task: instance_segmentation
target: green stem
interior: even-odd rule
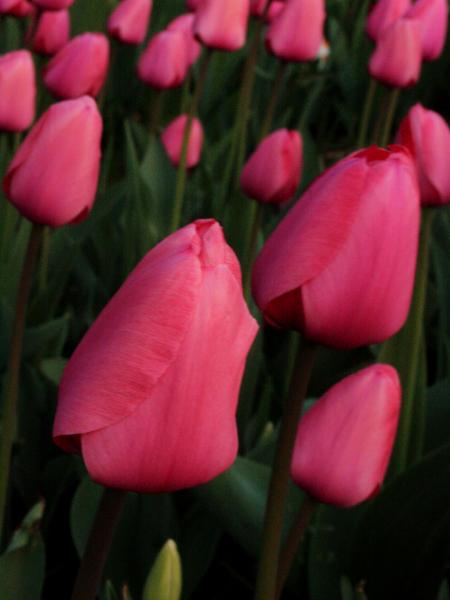
[[[375,80],[371,78],[368,90],[366,96],[365,102],[361,119],[359,131],[357,141],[357,147],[360,148],[364,146],[366,141],[369,123],[373,105],[377,85]]]
[[[44,293],[46,289],[48,280],[48,271],[50,251],[51,235],[51,231],[49,227],[45,227],[43,232],[42,247],[40,260],[39,277],[39,289],[40,293]]]
[[[180,114],[184,114],[188,110],[190,99],[190,91],[192,80],[192,69],[190,69],[187,76],[182,88],[182,91],[180,107]]]
[[[263,213],[263,204],[252,200],[252,213],[250,221],[250,225],[248,239],[249,239],[244,266],[244,294],[247,301],[248,302],[250,298],[251,288],[251,280],[252,268],[257,249],[258,236],[262,221]]]
[[[26,254],[24,260],[19,286],[14,319],[12,329],[8,372],[3,407],[3,413],[1,435],[0,460],[0,536],[4,526],[10,468],[12,449],[16,432],[17,410],[19,394],[20,369],[27,305],[32,282],[32,278],[43,230],[42,226],[34,224],[31,231]]]
[[[388,143],[390,139],[391,131],[396,109],[401,90],[400,88],[393,88],[389,93],[387,101],[387,105],[384,126],[380,139],[380,146],[385,147]]]
[[[153,97],[151,108],[149,132],[151,136],[155,135],[157,132],[161,115],[163,97],[164,95],[164,90],[155,90]]]
[[[280,61],[278,68],[272,87],[272,92],[266,111],[260,133],[260,140],[262,140],[269,132],[272,125],[273,119],[281,88],[282,83],[288,64],[286,61]]]
[[[269,488],[264,525],[262,546],[255,592],[255,600],[274,600],[276,593],[278,560],[280,548],[286,498],[288,491],[291,458],[295,441],[298,423],[300,418],[309,380],[318,346],[306,341],[304,345],[298,352],[288,395],[282,417],[278,441]]]
[[[125,503],[127,491],[118,490],[105,488],[86,547],[72,594],[72,600],[95,600],[107,558],[112,542],[115,530],[120,518]]]
[[[193,120],[198,108],[200,99],[206,79],[208,67],[212,54],[211,50],[207,50],[201,66],[198,80],[195,89],[183,135],[181,155],[177,173],[175,197],[170,226],[170,231],[174,232],[180,225],[182,217],[183,201],[186,183],[187,163],[187,158],[190,134]]]

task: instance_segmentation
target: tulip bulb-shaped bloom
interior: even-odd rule
[[[190,66],[196,62],[201,52],[201,45],[196,40],[194,36],[193,26],[195,17],[192,13],[187,13],[177,17],[169,23],[166,29],[168,31],[176,31],[184,34],[188,48],[188,61]]]
[[[261,17],[264,13],[267,3],[271,1],[269,0],[250,0],[250,13],[252,16]]]
[[[442,52],[446,39],[448,23],[448,4],[447,0],[417,0],[408,12],[409,17],[418,21],[421,29],[422,49],[422,55],[425,60],[433,60],[439,57]]]
[[[234,51],[239,49],[245,45],[249,15],[249,0],[207,0],[203,0],[196,9],[194,25],[194,32],[198,39],[207,47],[219,50],[228,51]]]
[[[23,17],[28,15],[32,12],[33,8],[31,4],[26,0],[0,0],[0,15],[9,15],[17,17]]]
[[[137,69],[139,77],[145,83],[159,89],[167,89],[176,87],[182,84],[186,77],[189,67],[189,51],[185,34],[178,31],[162,31],[154,36],[150,41],[147,47],[140,57],[138,62]]]
[[[235,417],[239,389],[247,354],[256,334],[257,326],[243,299],[239,265],[234,254],[225,241],[220,226],[214,220],[203,220],[190,224],[171,235],[149,252],[134,270],[91,327],[68,363],[61,382],[54,432],[55,442],[65,450],[81,452],[91,477],[105,486],[140,492],[160,492],[190,487],[210,480],[229,467],[235,459],[238,444]]]
[[[55,97],[68,99],[75,98],[85,95],[97,96],[104,84],[107,74],[109,59],[109,41],[102,33],[85,33],[75,37],[69,42],[54,56],[45,69],[43,78],[46,86]]]
[[[4,180],[4,191],[11,203],[26,217],[36,223],[55,227],[83,220],[91,210],[96,192],[100,166],[102,121],[95,102],[88,96],[79,99],[61,102],[53,105],[43,114],[19,148],[7,170]]]
[[[324,34],[325,9],[324,0],[287,0],[285,7],[270,24],[267,30],[266,39],[267,49],[278,58],[288,61],[303,61],[316,59]]]
[[[416,162],[422,205],[440,205],[450,203],[450,130],[446,122],[437,112],[425,109],[421,104],[416,104],[402,121],[397,137],[397,142],[407,147],[411,152]]]
[[[178,166],[181,159],[183,139],[184,133],[188,118],[188,115],[180,115],[169,124],[161,135],[161,140],[170,160],[174,166]],[[194,118],[192,122],[189,139],[187,153],[187,160],[186,165],[188,169],[196,166],[200,159],[204,137],[203,128],[199,119]]]
[[[32,124],[35,114],[36,94],[35,73],[34,64],[30,53],[26,49],[7,53],[0,57],[0,130],[20,132],[26,129]]]
[[[253,275],[253,291],[256,302],[267,320],[275,326],[300,330],[310,339],[331,347],[350,348],[383,341],[398,331],[405,321],[410,303],[416,263],[420,212],[417,177],[411,155],[402,147],[393,146],[388,150],[372,147],[353,154],[337,163],[314,182],[269,237],[256,260]]]
[[[74,0],[32,0],[33,4],[39,8],[45,10],[60,10],[68,8],[74,3]]]
[[[276,19],[279,15],[285,6],[285,2],[284,1],[272,0],[269,6],[266,17],[266,22],[270,23]]]
[[[143,42],[147,33],[152,9],[152,0],[122,0],[110,15],[107,26],[109,34],[113,37],[124,43],[137,45]]]
[[[373,7],[367,19],[366,30],[369,36],[375,41],[384,30],[407,12],[411,5],[411,0],[379,0]]]
[[[291,468],[292,480],[317,501],[341,507],[350,507],[366,500],[378,493],[385,475],[394,443],[399,417],[401,398],[401,390],[399,378],[395,369],[388,365],[376,364],[347,377],[331,388],[302,418],[299,424]]]
[[[369,66],[369,71],[372,77],[387,85],[397,87],[407,87],[416,84],[420,76],[422,52],[421,45],[421,28],[416,20],[401,17],[381,33],[378,38],[375,49],[370,59]]]
[[[32,42],[33,50],[38,53],[46,55],[51,55],[56,53],[68,42],[70,33],[70,18],[68,10],[61,10],[59,11],[45,11],[40,16]]]
[[[297,131],[290,131],[286,129],[281,129],[272,133],[261,142],[246,163],[242,172],[240,181],[243,192],[251,198],[264,203],[281,203],[291,199],[296,191],[300,180],[302,161],[302,141],[300,135]]]

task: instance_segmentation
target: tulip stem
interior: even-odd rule
[[[43,232],[42,247],[40,260],[39,277],[39,292],[44,293],[46,289],[48,280],[48,271],[50,251],[51,239],[51,231],[49,227],[45,227]]]
[[[280,550],[285,504],[288,491],[290,467],[292,454],[295,442],[297,429],[301,414],[309,380],[312,370],[318,346],[306,340],[304,344],[298,351],[293,371],[289,390],[282,417],[280,430],[268,494],[265,516],[262,546],[255,592],[255,600],[274,600],[276,596],[278,559]]]
[[[257,251],[258,235],[262,223],[263,211],[263,206],[260,202],[252,201],[252,213],[250,223],[249,239],[244,268],[244,293],[247,303],[250,299],[252,266]]]
[[[389,93],[386,103],[386,111],[384,125],[381,136],[379,145],[383,147],[387,145],[390,139],[392,126],[393,124],[395,113],[401,90],[400,88],[393,88]]]
[[[369,124],[370,116],[371,114],[377,86],[376,81],[372,78],[371,78],[365,101],[362,115],[360,125],[357,141],[357,148],[360,148],[364,146],[366,141]]]
[[[268,134],[272,125],[276,107],[279,97],[282,82],[288,65],[287,61],[280,61],[278,68],[272,87],[272,92],[266,111],[260,133],[260,141]]]
[[[127,491],[105,488],[90,534],[84,553],[72,595],[72,600],[95,600],[101,580],[104,568],[111,545],[116,527],[118,523],[125,503]]]
[[[186,184],[187,160],[190,134],[194,117],[197,111],[206,79],[208,67],[212,55],[212,51],[208,49],[207,50],[201,65],[198,80],[195,88],[183,134],[182,146],[180,160],[178,167],[176,183],[175,197],[170,226],[170,232],[177,230],[180,225],[182,219],[183,205],[183,201]]]
[[[163,90],[155,90],[152,100],[151,112],[150,117],[150,125],[149,130],[150,136],[157,134],[161,113],[163,97]]]
[[[21,277],[19,285],[11,336],[10,351],[6,387],[4,397],[1,436],[0,459],[0,536],[4,527],[12,449],[16,434],[17,420],[17,411],[19,395],[20,370],[27,306],[32,280],[35,265],[43,231],[43,226],[34,224],[31,231],[23,264]]]

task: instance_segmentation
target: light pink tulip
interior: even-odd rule
[[[188,48],[189,64],[190,66],[196,62],[201,52],[201,45],[196,40],[194,36],[193,26],[195,17],[192,13],[187,13],[177,17],[169,23],[166,29],[168,31],[175,31],[183,33],[185,35]]]
[[[88,96],[62,102],[53,105],[41,116],[19,148],[7,170],[3,183],[5,195],[22,215],[36,223],[56,227],[70,223],[80,222],[88,215],[92,207],[96,192],[100,167],[102,120],[94,100]]]
[[[189,51],[185,34],[177,31],[162,31],[153,37],[139,59],[137,69],[139,77],[145,83],[159,89],[165,89],[177,87],[182,84],[186,77],[189,67]]]
[[[420,212],[418,184],[414,164],[409,152],[399,145],[386,150],[374,146],[351,155],[335,164],[313,183],[269,237],[256,260],[253,275],[253,291],[255,300],[267,321],[276,326],[300,330],[311,340],[331,347],[350,348],[383,341],[397,332],[405,322],[410,303],[416,264]]]
[[[214,220],[200,220],[182,228],[164,240],[145,256],[102,312],[83,339],[68,363],[62,379],[53,434],[57,444],[66,450],[81,452],[92,479],[106,486],[141,492],[159,492],[191,487],[208,481],[229,467],[236,457],[238,443],[235,413],[246,357],[257,331],[257,324],[250,314],[243,298],[239,264],[231,248],[226,244],[220,226]]]
[[[422,55],[425,60],[434,60],[440,56],[444,47],[447,35],[448,21],[448,4],[447,0],[417,0],[413,5],[407,14],[411,18],[417,20],[421,27],[422,43]]]
[[[378,0],[371,10],[366,23],[366,30],[368,34],[373,40],[377,40],[379,36],[382,32],[399,18],[405,15],[411,5],[411,0]]]
[[[249,0],[209,0],[203,0],[196,9],[194,25],[194,32],[198,39],[206,46],[215,49],[225,51],[234,51],[239,49],[244,46],[246,39],[249,16]]]
[[[438,113],[426,109],[420,104],[415,104],[401,123],[397,137],[397,142],[407,147],[415,158],[419,179],[421,202],[425,205],[441,205],[450,203],[450,130],[446,122]]]
[[[35,117],[36,101],[35,69],[31,54],[26,49],[7,53],[0,57],[0,130],[20,132],[30,127]]]
[[[32,3],[39,8],[45,10],[60,10],[68,8],[74,3],[74,0],[32,0]]]
[[[113,37],[124,43],[137,45],[143,42],[146,36],[148,30],[152,8],[152,0],[122,0],[109,17],[107,26],[109,34]]]
[[[34,51],[41,54],[48,55],[54,54],[67,44],[70,34],[70,16],[68,10],[61,10],[59,11],[45,11],[40,15],[38,24],[36,28],[32,42],[32,46]]]
[[[185,129],[188,117],[187,115],[180,115],[169,124],[161,135],[161,140],[166,151],[173,165],[178,166],[181,158],[183,139]],[[204,137],[203,128],[199,119],[194,118],[192,122],[189,139],[187,154],[187,168],[191,168],[196,166],[200,160]]]
[[[350,507],[371,498],[379,492],[388,466],[397,429],[401,400],[401,390],[399,378],[395,369],[388,365],[376,364],[347,377],[335,385],[321,398],[312,407],[302,418],[299,424],[291,468],[293,481],[317,501],[341,507]]]

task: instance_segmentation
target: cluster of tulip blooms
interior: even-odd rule
[[[240,265],[218,222],[205,217],[175,230],[144,256],[94,322],[68,362],[61,381],[53,434],[55,443],[65,451],[80,453],[93,480],[107,487],[145,493],[180,490],[210,481],[232,465],[239,449],[235,416],[246,359],[259,327],[244,298]],[[416,103],[402,121],[393,146],[360,148],[330,167],[308,187],[264,243],[255,260],[250,251],[252,297],[267,326],[301,332],[308,348],[319,345],[345,350],[385,342],[405,325],[413,293],[422,207],[450,203],[450,131],[442,116]],[[96,99],[105,87],[110,59],[109,40],[103,33],[84,33],[69,40],[71,0],[0,0],[0,13],[32,18],[27,38],[31,50],[17,50],[0,57],[0,129],[20,133],[32,126],[36,110],[36,75],[31,51],[53,56],[42,71],[43,83],[57,101],[40,116],[21,144],[3,176],[3,189],[11,204],[37,228],[75,224],[87,219],[95,201],[101,164],[102,117]],[[300,418],[302,404],[298,406],[286,461],[292,478],[313,500],[347,508],[370,498],[381,488],[395,440],[401,405],[401,382],[394,366],[377,362],[339,381]],[[141,81],[159,91],[182,85],[204,48],[232,52],[245,46],[250,14],[265,28],[265,46],[282,63],[315,60],[326,47],[324,28],[326,16],[324,0],[196,0],[187,1],[188,11],[151,37],[135,68]],[[447,0],[378,0],[367,18],[367,32],[376,44],[368,69],[373,78],[398,89],[418,82],[421,62],[439,57],[446,39]],[[270,132],[270,124],[239,173],[242,192],[261,204],[284,204],[293,198],[301,180],[303,143],[300,132],[283,128]],[[162,130],[160,140],[180,177],[199,163],[205,132],[193,101],[190,111],[177,117]],[[152,10],[152,0],[121,0],[106,23],[109,35],[126,44],[141,44],[146,37]],[[257,598],[275,598],[275,588],[261,575]],[[271,500],[269,496],[266,526],[270,529]],[[293,376],[302,379],[302,360]],[[280,541],[272,543],[276,563]],[[272,496],[284,495],[273,483]]]

